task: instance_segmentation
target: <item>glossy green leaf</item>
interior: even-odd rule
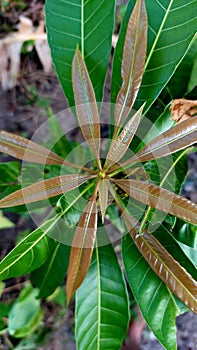
[[[76,230],[73,238],[68,269],[67,279],[66,284],[66,288],[67,302],[69,302],[71,297],[82,283],[87,273],[91,260],[94,247],[95,240],[97,228],[97,216],[96,195],[96,191],[95,194],[88,202],[80,219]]]
[[[197,61],[197,37],[196,37],[193,43],[185,56],[168,83],[166,87],[168,92],[170,95],[171,99],[174,99],[179,98],[184,96],[190,91],[197,85],[197,79],[195,85],[195,81],[197,73],[195,74],[195,55],[196,57],[196,63]],[[191,84],[192,80],[194,77],[194,84]]]
[[[123,55],[122,62],[121,72],[123,84],[120,90],[117,97],[114,115],[115,128],[114,129],[114,134],[115,136],[118,129],[126,119],[129,114],[137,96],[140,86],[144,69],[146,55],[147,39],[147,20],[146,9],[144,0],[137,0],[135,6],[131,15],[128,23],[127,30],[125,38]]]
[[[193,62],[193,66],[192,69],[190,79],[188,83],[187,92],[189,92],[193,90],[197,85],[197,48],[196,50],[196,54]],[[197,47],[197,39],[196,42],[196,46],[194,47]]]
[[[70,175],[64,175],[49,179],[38,182],[31,185],[23,188],[11,194],[0,200],[0,208],[2,208],[20,205],[26,204],[49,198],[70,191],[79,186],[91,178],[91,176],[82,175],[76,174]]]
[[[148,41],[147,56],[145,68],[145,73],[143,77],[142,84],[137,98],[137,102],[134,106],[137,110],[143,102],[147,101],[145,109],[147,111],[158,96],[168,81],[183,58],[187,51],[196,31],[197,21],[196,16],[197,6],[196,1],[191,1],[187,3],[183,0],[163,0],[157,1],[146,1],[146,6],[148,17]],[[119,90],[122,84],[121,73],[121,64],[123,49],[123,43],[125,36],[127,24],[135,3],[135,0],[130,0],[128,6],[124,20],[121,28],[120,37],[115,51],[112,76],[111,101],[115,102]],[[156,12],[157,16],[152,15]]]
[[[39,288],[39,293],[38,298],[45,298],[52,294],[58,286],[62,284],[65,277],[68,266],[70,250],[70,247],[59,242],[51,240],[50,247],[50,251],[49,256],[45,263],[31,273],[31,281],[33,285]]]
[[[0,230],[3,229],[10,228],[15,226],[14,223],[5,216],[4,216],[2,211],[0,211]]]
[[[90,267],[85,279],[83,283],[76,293],[76,337],[78,350],[87,350],[91,349],[108,350],[119,350],[126,335],[129,318],[129,303],[124,278],[115,253],[111,245],[104,246],[95,248]]]
[[[27,236],[0,262],[0,281],[12,277],[14,277],[29,273],[44,263],[47,259],[50,253],[49,242],[48,238],[46,236],[52,228],[56,226],[57,221],[53,218],[44,223],[37,229]]]
[[[151,141],[145,146],[134,156],[130,159],[122,164],[121,165],[122,167],[137,161],[139,162],[143,162],[154,159],[167,156],[167,155],[172,154],[180,150],[195,144],[197,135],[197,117],[193,117],[178,124],[171,129],[168,130]]]
[[[175,319],[180,312],[176,304],[172,294],[166,286],[150,267],[137,248],[128,233],[127,235],[123,237],[122,250],[123,259],[127,278],[132,291],[146,321],[153,332],[166,350],[177,350],[176,341],[176,328]]]
[[[46,18],[48,38],[54,64],[65,94],[69,102],[70,106],[74,106],[74,99],[71,78],[71,66],[73,58],[77,45],[82,53],[86,63],[95,92],[97,101],[101,101],[103,94],[103,88],[106,76],[111,48],[111,42],[114,23],[115,0],[105,1],[96,0],[92,1],[86,0],[63,1],[55,0],[47,0],[46,5]]]
[[[37,163],[46,164],[63,164],[64,160],[54,153],[47,149],[25,138],[18,135],[14,134],[1,130],[0,131],[0,151],[4,153],[8,154],[13,157],[26,161]]]
[[[43,317],[43,313],[40,306],[40,300],[36,297],[38,297],[38,289],[34,289],[28,284],[21,292],[17,300],[16,300],[9,313],[8,322],[8,330],[10,335],[16,338],[20,338],[25,337],[30,335],[38,328]]]
[[[147,183],[143,181],[133,180],[116,180],[112,180],[117,184],[127,193],[132,197],[149,206],[165,212],[165,213],[169,213],[182,219],[197,225],[197,205],[190,201],[167,190],[155,185]]]
[[[82,132],[85,139],[91,148],[96,157],[98,163],[101,169],[100,160],[100,118],[95,95],[92,84],[90,80],[88,72],[84,61],[79,50],[77,49],[73,60],[72,67],[72,78],[74,94],[76,106],[78,121]]]
[[[105,167],[108,168],[115,163],[119,163],[118,162],[124,155],[128,149],[129,146],[132,140],[139,125],[144,105],[143,105],[130,119],[116,140],[112,139],[110,148],[108,153],[106,157],[106,162]]]

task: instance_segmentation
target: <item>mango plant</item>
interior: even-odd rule
[[[9,195],[2,192],[0,208],[18,207],[39,201],[50,199],[55,214],[51,215],[34,231],[22,240],[0,263],[0,280],[31,273],[31,281],[39,290],[39,297],[48,297],[66,277],[66,294],[68,304],[74,293],[76,297],[76,340],[78,349],[120,349],[126,334],[130,317],[128,292],[130,287],[146,321],[165,349],[176,350],[176,316],[189,309],[197,313],[197,273],[194,255],[197,219],[197,205],[179,195],[185,175],[185,155],[196,142],[197,130],[197,116],[175,125],[162,112],[158,129],[154,127],[146,131],[144,138],[139,141],[138,130],[144,129],[145,118],[151,119],[152,105],[166,85],[192,43],[196,28],[196,3],[172,0],[153,1],[137,0],[129,1],[113,58],[111,93],[111,101],[115,104],[111,112],[112,126],[110,130],[111,134],[103,153],[100,110],[96,102],[102,101],[103,91],[109,59],[114,22],[115,1],[70,1],[46,0],[46,13],[48,37],[53,59],[62,87],[70,105],[75,104],[78,124],[92,156],[91,161],[85,164],[72,163],[52,151],[32,141],[5,131],[0,131],[0,151],[27,162],[41,164],[51,171],[50,177],[15,190],[11,185]],[[112,221],[120,229],[123,267],[116,255],[116,243],[110,241],[105,218]],[[181,243],[176,230],[188,224],[193,233],[186,244]],[[71,239],[71,247],[61,242],[57,233],[62,237]],[[53,175],[54,168],[62,171],[58,176]],[[82,198],[85,205],[76,207]],[[62,146],[69,141],[60,139]],[[174,188],[171,182],[172,175],[175,181]]]

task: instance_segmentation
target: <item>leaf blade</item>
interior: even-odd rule
[[[0,130],[0,151],[22,160],[37,163],[54,165],[58,164],[62,165],[64,162],[64,160],[53,152],[25,138],[15,134],[7,132],[3,130]]]
[[[124,166],[132,163],[138,161],[144,162],[150,160],[160,158],[176,152],[192,145],[196,143],[197,125],[197,117],[193,117],[193,118],[186,120],[182,123],[178,124],[171,129],[165,132],[151,141],[139,151],[136,154],[136,155],[129,160],[123,163],[121,166]]]
[[[129,20],[126,34],[125,38],[123,55],[122,62],[121,72],[122,78],[123,83],[116,100],[115,113],[114,117],[115,121],[114,135],[116,132],[120,126],[126,119],[134,103],[138,93],[142,79],[144,68],[146,55],[147,37],[147,20],[146,9],[144,0],[137,0]]]
[[[98,187],[99,196],[100,212],[101,210],[102,223],[104,223],[104,220],[107,207],[108,203],[108,185],[109,179],[108,181],[105,177],[104,179],[101,179],[99,183],[99,189]]]
[[[105,166],[107,169],[115,163],[119,163],[118,162],[124,155],[128,149],[129,146],[132,140],[139,125],[144,105],[131,117],[131,118],[123,129],[119,136],[118,136],[117,140],[112,139],[111,145],[108,153],[106,157],[106,162]]]
[[[92,83],[94,87],[97,102],[102,101],[103,91],[111,49],[112,34],[114,25],[115,5],[115,0],[107,1],[101,0],[87,1],[75,0],[74,2],[54,0],[47,0],[46,5],[46,21],[49,44],[51,49],[52,57],[61,84],[70,106],[74,106],[74,99],[71,78],[71,71],[72,61],[77,45],[78,45],[85,59]]]
[[[41,181],[23,188],[13,193],[12,193],[0,200],[0,208],[2,208],[20,205],[31,203],[41,200],[47,199],[51,197],[56,196],[65,192],[71,191],[73,189],[79,186],[92,177],[93,176],[85,175],[73,174],[71,175],[64,175],[49,179]]]
[[[148,205],[159,210],[166,212],[197,225],[197,205],[194,203],[188,200],[165,189],[155,185],[146,183],[142,181],[138,180],[117,180],[113,179],[113,182],[117,183],[123,190],[131,196],[143,203]]]
[[[73,60],[72,69],[72,78],[74,94],[76,105],[77,115],[80,127],[84,137],[87,142],[91,148],[96,157],[98,164],[100,165],[99,153],[100,151],[100,118],[93,88],[85,63],[79,50],[77,49]]]
[[[79,350],[86,349],[106,349],[106,344],[108,350],[119,350],[125,337],[129,319],[128,298],[124,277],[117,259],[117,257],[111,244],[108,245],[96,247],[93,254],[91,265],[84,281],[76,293],[76,337],[77,345]],[[87,288],[89,292],[87,293]]]
[[[71,250],[67,277],[66,288],[67,302],[69,302],[72,296],[81,284],[83,281],[87,273],[91,260],[93,251],[97,228],[97,216],[96,199],[94,195],[91,200],[87,204],[83,213],[80,219],[76,230],[73,239]]]

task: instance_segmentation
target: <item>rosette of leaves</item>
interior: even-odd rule
[[[127,277],[133,293],[147,322],[166,349],[176,349],[175,328],[174,318],[184,309],[180,301],[193,311],[197,313],[197,286],[196,266],[183,251],[164,221],[153,234],[148,229],[148,222],[152,208],[178,218],[193,225],[197,225],[197,205],[186,199],[162,187],[164,180],[157,185],[147,177],[137,180],[133,175],[149,161],[156,160],[186,149],[196,143],[197,123],[197,116],[177,125],[158,136],[143,147],[128,159],[124,160],[141,121],[144,105],[131,117],[131,111],[136,99],[142,79],[145,65],[147,40],[147,19],[145,2],[138,0],[130,17],[125,37],[122,64],[122,85],[117,96],[114,112],[114,125],[113,136],[104,161],[100,156],[101,141],[100,117],[93,86],[83,56],[77,47],[72,63],[72,83],[79,126],[86,141],[94,155],[95,160],[89,167],[69,163],[51,151],[31,141],[4,131],[0,131],[0,142],[1,150],[17,158],[31,162],[70,167],[77,170],[76,174],[67,174],[41,181],[25,187],[7,196],[0,200],[0,209],[26,204],[67,193],[82,185],[84,189],[81,195],[87,191],[91,191],[85,207],[76,227],[69,256],[66,289],[68,303],[77,290],[76,323],[76,336],[79,349],[104,349],[106,343],[107,349],[119,349],[124,338],[128,323],[128,299],[125,281],[111,245],[100,247],[97,241],[98,217],[103,223],[109,202],[113,198],[122,213],[128,233],[123,239],[122,254]],[[31,235],[24,239],[0,264],[0,278],[4,279],[18,274],[17,265],[20,265],[20,273],[27,273],[39,268],[44,263],[47,271],[46,261],[50,264],[50,251],[63,249],[60,245],[52,243],[46,235],[50,230],[58,228],[58,221],[77,200],[77,197],[64,211],[47,221]],[[120,192],[144,204],[146,208],[139,221],[129,210]],[[24,266],[24,257],[32,264]],[[34,257],[36,250],[43,253]],[[68,259],[63,253],[62,259]]]

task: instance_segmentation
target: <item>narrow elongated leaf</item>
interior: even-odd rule
[[[1,130],[0,131],[0,151],[7,154],[19,159],[26,161],[37,163],[46,164],[63,164],[64,160],[54,153],[47,149],[23,137]]]
[[[71,78],[71,68],[73,57],[78,44],[86,63],[95,92],[97,101],[102,101],[103,90],[111,49],[111,43],[114,24],[115,0],[105,1],[96,0],[92,1],[86,0],[63,1],[55,0],[46,0],[46,19],[48,38],[54,64],[65,94],[68,99],[70,106],[74,106],[74,99]]]
[[[196,143],[197,139],[197,116],[187,120],[173,127],[172,129],[168,130],[161,135],[157,137],[140,150],[136,155],[129,160],[120,165],[123,167],[137,161],[143,162],[154,159],[160,158],[176,152],[180,150],[190,146]]]
[[[91,178],[93,176],[74,174],[70,175],[64,175],[49,179],[41,181],[23,188],[11,194],[0,200],[0,208],[2,208],[20,205],[26,204],[49,198],[70,191],[79,186]]]
[[[50,253],[48,258],[38,269],[34,270],[31,274],[31,280],[34,286],[39,287],[39,298],[46,298],[54,292],[57,287],[61,285],[65,277],[68,266],[70,249],[71,248],[66,245],[51,239],[50,249]]]
[[[129,146],[132,140],[139,125],[144,105],[143,105],[128,122],[117,139],[117,140],[112,139],[110,148],[106,158],[106,163],[105,167],[108,168],[115,163],[117,163],[124,155],[128,149]]]
[[[102,221],[104,224],[104,220],[107,207],[108,203],[108,180],[104,178],[105,179],[101,179],[101,181],[99,183],[99,200],[101,215],[102,217]]]
[[[89,200],[82,215],[80,219],[73,239],[68,270],[66,286],[67,301],[69,302],[72,296],[83,281],[87,273],[91,260],[93,251],[97,228],[97,215],[96,198],[95,194],[90,201]]]
[[[134,8],[128,23],[128,25],[124,45],[123,57],[122,62],[121,73],[123,82],[116,101],[115,112],[115,126],[114,135],[119,127],[126,119],[134,103],[138,93],[140,86],[144,69],[145,60],[146,56],[147,38],[147,30],[148,28],[146,11],[145,2],[144,0],[137,0]]]
[[[186,199],[167,190],[155,185],[147,183],[143,181],[133,180],[112,180],[117,184],[127,193],[132,197],[141,202],[159,210],[169,213],[182,219],[197,225],[197,205],[194,203]]]
[[[180,312],[175,302],[172,294],[165,284],[161,280],[150,267],[139,251],[129,234],[128,234],[123,237],[122,246],[122,254],[127,278],[132,291],[139,306],[144,318],[155,335],[166,350],[177,350],[176,339],[176,327],[175,320]]]
[[[93,88],[85,63],[78,49],[77,49],[73,60],[72,69],[72,77],[74,93],[78,119],[83,135],[86,141],[87,141],[96,157],[99,165],[100,163],[99,157],[100,147],[100,118]]]
[[[122,204],[119,199],[115,196],[117,203],[122,211],[128,231],[129,231],[132,238],[138,249],[146,260],[150,266],[153,270],[177,297],[193,311],[197,313],[197,281],[193,279],[191,275],[180,265],[154,237],[154,236],[145,229],[144,228],[142,234],[139,234],[140,230],[140,225],[127,211]]]
[[[147,56],[145,68],[145,71],[139,93],[134,108],[137,109],[141,106],[143,102],[147,101],[146,105],[145,112],[149,109],[164,87],[187,52],[190,44],[191,43],[196,32],[197,21],[196,16],[197,6],[196,1],[191,1],[187,3],[183,0],[167,0],[162,0],[158,1],[146,1],[146,6],[148,17],[148,39]],[[129,20],[131,12],[135,4],[135,0],[129,0],[125,17],[122,24],[119,40],[115,51],[112,75],[112,86],[111,90],[112,94],[111,102],[115,103],[117,95],[122,84],[121,73],[121,63],[123,52],[123,42],[126,34],[127,24]],[[157,16],[153,16],[153,13],[157,13]]]
[[[78,350],[98,349],[101,350],[119,350],[125,337],[128,325],[129,317],[129,302],[124,278],[115,253],[111,244],[104,246],[95,248],[90,267],[83,283],[77,291],[76,294],[76,338]]]

